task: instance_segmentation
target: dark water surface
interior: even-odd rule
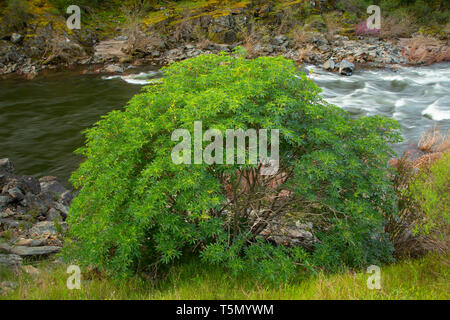
[[[14,161],[17,173],[37,176],[52,175],[59,177],[66,184],[71,172],[76,169],[81,159],[72,152],[83,144],[82,131],[92,125],[111,110],[122,108],[133,95],[138,93],[147,80],[159,76],[153,71],[144,71],[134,70],[136,75],[104,77],[97,75],[81,75],[72,73],[54,74],[31,81],[17,80],[0,80],[0,158],[7,157]],[[420,68],[402,68],[397,72],[382,70],[370,70],[358,71],[350,78],[326,72],[314,67],[315,72],[310,76],[323,90],[322,94],[326,100],[343,108],[355,116],[379,114],[398,120],[402,125],[402,132],[406,142],[394,147],[399,152],[417,142],[421,134],[430,127],[439,126],[444,132],[450,128],[450,63]]]
[[[13,161],[18,173],[37,176],[50,175],[56,176],[67,184],[67,180],[73,170],[77,168],[81,159],[72,152],[84,143],[81,132],[99,120],[101,116],[112,110],[123,107],[132,96],[140,91],[140,87],[132,84],[106,81],[99,76],[93,75],[56,74],[31,81],[17,80],[0,80],[0,158],[7,157]]]

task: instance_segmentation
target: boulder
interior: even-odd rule
[[[27,193],[25,196],[24,200],[22,201],[22,205],[26,206],[29,212],[30,212],[35,216],[42,216],[46,214],[48,210],[47,206],[41,198],[31,193]]]
[[[8,195],[4,195],[6,196],[0,196],[0,210],[5,207],[10,203],[12,202],[12,198]]]
[[[323,69],[330,71],[331,71],[335,68],[335,64],[333,60],[331,59],[328,60],[322,65]]]
[[[30,192],[34,194],[39,194],[41,191],[40,183],[35,178],[31,177],[22,176],[22,177],[9,176],[8,178],[9,180],[5,182],[6,184],[3,188],[3,192],[7,192],[9,190],[14,188],[15,187],[19,188],[22,193],[24,194],[28,192]]]
[[[9,254],[11,251],[11,246],[7,245],[9,244],[4,243],[0,243],[0,253],[5,254]]]
[[[124,68],[122,66],[118,65],[109,65],[105,67],[104,71],[108,73],[122,73],[124,72]]]
[[[49,221],[61,221],[62,219],[62,217],[59,211],[54,208],[52,208],[47,212],[46,217],[46,219]]]
[[[276,221],[272,221],[261,234],[268,240],[270,240],[280,245],[297,246],[301,246],[308,250],[313,250],[315,244],[318,240],[314,235],[312,225],[311,223],[307,224],[301,223],[298,221],[286,221],[278,220]]]
[[[56,227],[55,226],[55,222],[49,221],[43,221],[35,224],[29,231],[30,234],[38,237],[42,236],[46,234],[58,235],[59,233]],[[62,232],[64,232],[68,229],[66,223],[60,222],[62,223],[57,223],[61,229]]]
[[[4,159],[0,159],[0,172],[13,173],[14,173],[14,166],[12,162],[7,158],[2,158]]]
[[[19,255],[13,254],[0,254],[0,267],[4,267],[14,269],[19,268],[21,265],[23,260]]]
[[[47,239],[26,239],[20,238],[15,244],[15,246],[22,246],[35,247],[46,246],[48,242]],[[13,248],[10,248],[10,252],[12,249]]]
[[[339,73],[343,75],[350,76],[352,75],[354,68],[354,64],[345,59],[341,61],[339,65]]]
[[[70,205],[73,199],[73,193],[70,191],[68,190],[61,194],[60,200],[65,204],[68,205]]]
[[[57,253],[61,250],[61,247],[55,246],[44,246],[36,247],[20,246],[16,246],[12,248],[11,252],[16,255],[23,257],[30,256],[48,255],[52,254]]]
[[[16,229],[20,228],[22,224],[18,220],[12,219],[2,219],[0,222],[0,229],[6,230],[11,229]]]
[[[25,192],[30,192],[35,195],[39,194],[41,191],[41,187],[39,181],[33,177],[27,176],[23,176],[19,178],[20,188]]]
[[[67,190],[56,177],[51,176],[47,176],[39,179],[41,189],[41,193],[48,193],[52,196],[54,200],[57,200],[63,193],[67,191]]]
[[[22,201],[24,198],[25,197],[21,190],[17,187],[15,187],[9,190],[8,191],[8,192],[12,199],[13,199],[18,202]]]
[[[64,205],[59,202],[58,202],[56,203],[55,204],[55,208],[61,212],[62,217],[66,218],[68,216],[69,212],[69,207]]]

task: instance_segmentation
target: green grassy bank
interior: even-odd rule
[[[404,261],[389,266],[381,267],[381,290],[369,290],[366,285],[369,275],[363,271],[338,274],[320,274],[314,277],[303,279],[299,277],[296,281],[277,287],[265,285],[245,277],[236,278],[229,275],[222,269],[203,266],[193,262],[172,267],[167,278],[158,284],[149,285],[149,282],[137,277],[124,282],[105,279],[91,274],[84,276],[81,290],[69,290],[66,286],[67,277],[66,266],[60,264],[56,265],[49,262],[34,263],[40,270],[40,275],[18,274],[4,270],[0,273],[1,281],[14,281],[18,283],[18,288],[6,295],[0,297],[0,299],[160,299],[446,299],[450,299],[448,257],[428,256],[420,259]]]

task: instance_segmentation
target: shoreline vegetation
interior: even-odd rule
[[[0,75],[14,74],[29,80],[45,70],[62,70],[80,65],[89,67],[90,72],[120,74],[131,66],[144,65],[162,66],[206,53],[230,52],[237,45],[245,47],[250,57],[282,55],[300,64],[305,63],[320,65],[328,70],[350,75],[354,67],[373,68],[396,68],[400,65],[421,65],[450,60],[449,37],[450,28],[448,3],[444,1],[378,1],[383,16],[380,32],[368,31],[364,23],[370,14],[365,13],[370,2],[349,0],[333,1],[289,1],[285,0],[269,1],[149,1],[139,0],[117,1],[81,1],[81,30],[69,30],[65,23],[69,15],[64,12],[70,1],[60,0],[9,0],[0,4]],[[349,66],[350,70],[341,70]]]
[[[171,267],[166,278],[156,284],[149,283],[145,278],[137,276],[124,281],[101,278],[94,272],[83,272],[81,290],[68,290],[66,284],[68,278],[67,265],[58,262],[46,261],[39,263],[29,263],[41,271],[32,274],[23,272],[16,274],[12,271],[0,271],[3,281],[17,283],[16,289],[6,289],[6,295],[0,295],[0,300],[30,299],[35,300],[94,300],[217,300],[311,300],[348,300],[448,300],[450,296],[448,288],[449,277],[448,256],[429,255],[421,258],[406,260],[387,266],[381,266],[381,289],[370,290],[367,286],[367,281],[370,275],[363,270],[349,271],[337,274],[320,274],[305,278],[300,277],[294,281],[280,286],[266,285],[256,281],[250,276],[233,277],[219,267],[213,267],[192,261]]]

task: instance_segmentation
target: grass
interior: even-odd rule
[[[41,274],[35,276],[3,270],[0,273],[0,281],[13,281],[18,283],[20,287],[6,295],[0,297],[2,299],[151,299],[271,299],[450,299],[448,258],[431,255],[420,259],[405,261],[381,268],[381,290],[369,290],[366,285],[369,275],[362,271],[331,275],[323,274],[291,282],[278,287],[262,284],[245,277],[237,278],[230,276],[223,269],[200,265],[192,261],[171,268],[166,279],[158,284],[150,284],[141,278],[135,277],[126,281],[103,279],[97,276],[90,276],[90,280],[82,280],[82,290],[67,290],[66,283],[68,276],[65,265],[48,262],[33,263],[41,270]]]

